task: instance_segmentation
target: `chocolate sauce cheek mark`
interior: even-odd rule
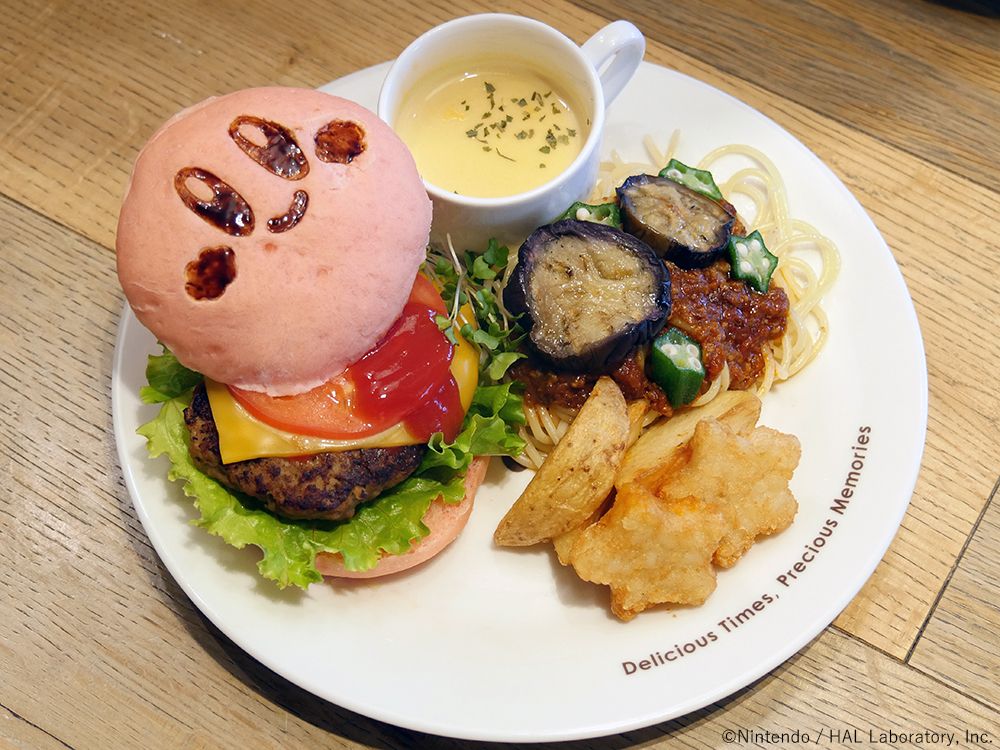
[[[229,127],[228,133],[239,148],[249,157],[273,174],[288,180],[299,180],[309,173],[309,165],[306,156],[297,142],[292,131],[278,123],[249,115],[241,115],[234,119]],[[240,131],[243,126],[254,127],[267,142],[263,145],[256,144]]]
[[[217,228],[233,236],[246,236],[252,233],[254,226],[254,217],[252,209],[247,202],[236,190],[209,171],[196,167],[187,167],[178,171],[174,179],[175,190],[187,207]],[[188,180],[195,180],[210,190],[213,196],[211,201],[202,200],[192,192],[188,185]]]
[[[349,121],[333,120],[321,128],[315,135],[316,156],[322,161],[330,163],[340,163],[347,164],[366,150],[365,132],[357,123]]]
[[[211,300],[219,298],[236,276],[235,252],[229,246],[217,246],[203,249],[197,258],[186,265],[186,280],[185,289],[189,296],[197,300]]]
[[[288,211],[282,215],[268,220],[267,225],[269,230],[273,233],[279,233],[287,231],[291,229],[297,225],[305,215],[309,200],[307,192],[299,190],[294,193],[292,201]]]

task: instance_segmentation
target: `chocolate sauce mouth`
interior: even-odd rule
[[[281,215],[268,220],[267,225],[270,232],[275,233],[281,233],[289,230],[296,226],[304,217],[308,206],[309,198],[305,190],[299,190],[294,193],[290,207],[285,213]]]

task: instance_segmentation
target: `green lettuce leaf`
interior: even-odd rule
[[[417,473],[421,475],[445,477],[454,472],[464,473],[474,456],[485,455],[502,455],[517,456],[524,448],[525,442],[518,434],[516,427],[525,423],[522,399],[516,391],[516,384],[512,382],[498,385],[477,387],[461,431],[452,443],[446,443],[440,433],[433,436],[428,444],[429,448]]]
[[[188,392],[203,379],[201,374],[187,368],[180,364],[173,353],[161,344],[162,354],[149,356],[147,361],[146,374],[148,385],[140,388],[140,398],[145,403],[161,403],[180,396]]]

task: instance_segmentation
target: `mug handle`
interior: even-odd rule
[[[629,21],[617,20],[601,29],[586,41],[581,48],[583,55],[597,72],[603,92],[606,108],[614,100],[633,76],[643,58],[645,49],[645,40],[639,29]]]

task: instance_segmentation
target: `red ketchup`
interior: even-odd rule
[[[412,300],[405,306],[401,315],[382,342],[346,371],[355,384],[354,402],[357,416],[367,422],[390,424],[402,421],[414,436],[424,441],[440,430],[449,442],[458,434],[463,418],[458,388],[449,368],[453,355],[453,347],[438,327],[435,318],[438,311]]]

